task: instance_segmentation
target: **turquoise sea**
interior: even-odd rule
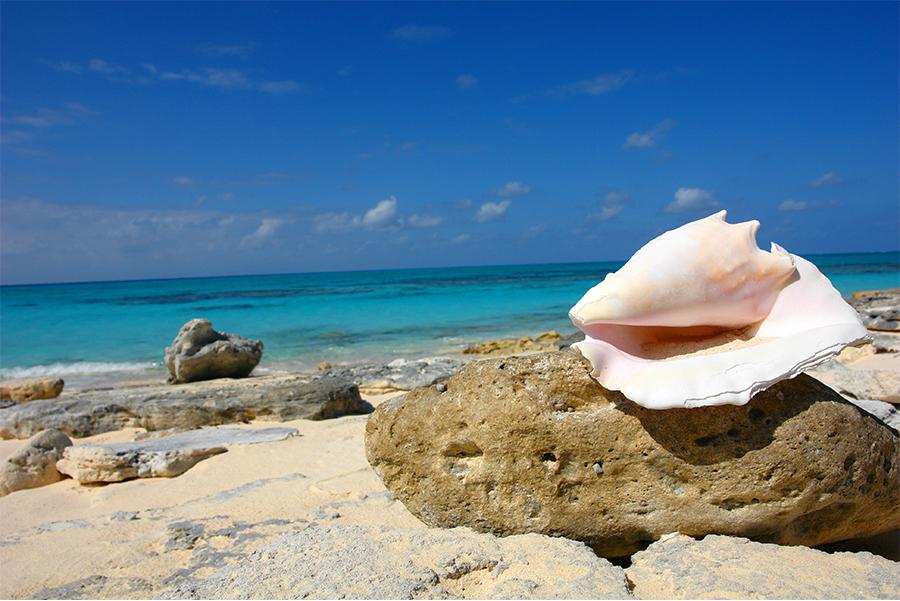
[[[261,369],[311,369],[319,362],[389,361],[399,357],[419,357],[457,352],[468,343],[495,337],[531,335],[550,329],[572,331],[566,312],[587,289],[622,264],[611,262],[269,275],[0,287],[0,378],[58,375],[65,377],[100,377],[115,374],[137,377],[160,375],[163,350],[186,320],[200,316],[212,320],[215,328],[264,341],[265,353]],[[845,296],[857,290],[900,287],[900,252],[809,256]]]

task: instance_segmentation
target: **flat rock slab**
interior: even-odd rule
[[[180,475],[204,459],[225,452],[230,445],[259,443],[283,440],[297,433],[295,428],[279,427],[259,429],[226,428],[207,428],[180,433],[160,438],[134,442],[69,446],[63,452],[63,458],[57,462],[57,469],[62,473],[70,476],[83,484],[117,482],[134,478],[161,477],[172,477]]]
[[[361,399],[357,386],[348,380],[329,376],[291,376],[254,377],[240,380],[224,379],[179,385],[159,384],[80,392],[51,400],[44,400],[0,409],[0,438],[26,438],[44,429],[53,428],[75,437],[84,437],[130,427],[158,430],[173,428],[190,429],[205,426],[248,421],[256,419],[279,421],[302,419],[320,420],[351,414],[363,414],[371,412],[371,406]]]
[[[856,399],[868,399],[900,404],[900,372],[888,369],[859,369],[849,368],[833,359],[808,373],[825,383],[846,397]]]
[[[690,535],[727,534],[767,542],[813,545],[872,535],[900,528],[900,439],[895,431],[806,374],[781,382],[756,396],[746,405],[662,410],[644,409],[589,377],[590,365],[576,352],[557,352],[473,362],[440,386],[423,387],[380,405],[367,422],[366,449],[368,460],[390,491],[415,515],[430,526],[464,526],[503,535],[536,532],[584,541],[605,557],[627,556],[674,529]]]
[[[633,592],[638,598],[656,599],[900,599],[900,564],[869,553],[828,553],[803,547],[757,543],[741,538],[711,535],[699,540],[675,533],[663,538],[633,556],[631,566],[625,570],[634,587]]]
[[[363,598],[388,599],[458,598],[467,599],[632,599],[622,569],[595,555],[582,543],[535,534],[498,538],[463,528],[447,530],[411,529],[342,525],[312,526],[281,537],[252,553],[242,561],[221,570],[205,580],[185,582],[165,594],[166,598],[253,599],[359,599]]]

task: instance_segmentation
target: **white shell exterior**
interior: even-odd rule
[[[744,405],[755,394],[782,380],[791,378],[835,356],[846,346],[866,339],[867,332],[855,310],[846,303],[824,275],[811,263],[773,244],[771,254],[758,249],[754,241],[750,254],[757,252],[774,257],[773,266],[790,259],[792,273],[785,284],[769,278],[770,285],[753,288],[758,297],[772,295],[773,299],[762,319],[729,325],[745,326],[741,331],[725,331],[722,326],[752,303],[733,303],[725,289],[721,298],[712,295],[713,286],[706,286],[702,295],[693,294],[690,303],[682,303],[678,311],[670,311],[663,305],[658,305],[658,316],[651,305],[640,307],[640,320],[649,326],[618,323],[632,318],[616,316],[604,323],[586,311],[584,298],[571,311],[572,321],[586,333],[586,340],[575,345],[593,366],[592,376],[607,388],[620,391],[632,401],[651,409],[683,408],[725,404]],[[657,238],[655,251],[664,260],[666,253],[679,254],[676,248],[665,248],[671,244],[683,244],[683,236]],[[654,302],[677,302],[677,285],[657,294],[650,291]],[[703,302],[721,307],[710,309],[711,324],[695,318],[704,314]],[[630,274],[626,276],[624,267],[616,275],[621,277],[620,290],[628,287]],[[724,212],[683,227],[716,219],[724,224]],[[671,265],[670,278],[679,282],[677,266]],[[694,266],[687,266],[680,272],[703,273]],[[739,286],[731,289],[741,295],[745,290]],[[675,323],[667,322],[665,317],[674,315]],[[663,277],[657,285],[667,286]]]

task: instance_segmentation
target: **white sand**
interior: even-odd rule
[[[94,575],[139,577],[156,583],[191,563],[191,550],[163,552],[167,526],[180,520],[203,520],[207,530],[242,522],[257,523],[267,520],[309,520],[318,509],[343,499],[353,502],[330,514],[345,513],[339,519],[346,522],[414,527],[423,525],[398,502],[373,494],[386,490],[366,461],[364,451],[364,432],[367,415],[314,422],[299,420],[285,423],[299,430],[300,436],[277,442],[232,447],[228,452],[203,461],[178,478],[141,479],[97,487],[82,486],[68,479],[46,487],[22,491],[0,498],[0,597],[28,597],[40,590]],[[132,429],[76,440],[76,443],[129,440],[141,430]],[[0,441],[0,459],[19,448],[25,441]],[[110,520],[110,515],[119,512],[137,512],[139,520]],[[231,542],[223,536],[210,544],[226,549]],[[275,525],[259,531],[276,532],[289,526]],[[374,405],[394,395],[368,398]],[[271,427],[273,422],[259,422],[245,427]]]

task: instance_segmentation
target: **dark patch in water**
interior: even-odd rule
[[[190,311],[212,311],[217,310],[242,309],[255,309],[259,306],[251,304],[232,304],[230,305],[219,305],[199,306],[187,308]]]

